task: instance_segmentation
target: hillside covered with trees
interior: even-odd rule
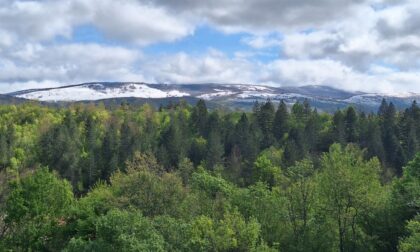
[[[34,104],[0,105],[0,251],[283,251],[420,251],[420,153],[420,109],[416,103],[404,111],[397,111],[392,103],[384,101],[376,114],[361,113],[350,107],[332,114],[319,113],[305,101],[288,108],[285,103],[275,104],[269,101],[255,104],[252,112],[248,113],[207,109],[204,101],[200,100],[194,107],[183,102],[156,109],[149,105],[133,106],[125,104],[111,108],[98,105],[76,105],[66,108],[53,108]]]

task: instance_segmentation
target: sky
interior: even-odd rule
[[[0,92],[5,93],[23,89],[53,87],[86,82],[107,81],[126,81],[156,83],[238,83],[280,86],[325,85],[343,89],[370,92],[395,93],[420,92],[420,0],[189,0],[0,0]]]

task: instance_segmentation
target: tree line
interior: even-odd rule
[[[392,103],[383,100],[378,112],[367,114],[350,107],[331,114],[319,112],[306,101],[289,106],[283,102],[275,104],[269,100],[255,103],[252,112],[209,110],[202,99],[193,107],[184,102],[156,108],[146,105],[139,107],[126,104],[110,109],[100,105],[75,105],[68,108],[50,108],[33,104],[0,106],[0,250],[11,251],[327,251],[413,251],[419,250],[420,164],[420,109],[415,102],[406,111],[397,111]]]

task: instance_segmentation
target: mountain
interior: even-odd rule
[[[51,103],[86,102],[93,102],[118,103],[125,101],[134,104],[151,103],[156,105],[183,100],[193,103],[199,99],[203,99],[213,106],[227,107],[233,109],[251,109],[255,101],[264,101],[269,99],[276,103],[282,100],[289,104],[307,99],[312,105],[320,110],[329,112],[352,105],[362,111],[376,111],[383,98],[393,102],[400,109],[410,106],[413,100],[420,100],[420,94],[394,95],[388,95],[375,93],[351,92],[330,87],[317,85],[296,87],[278,87],[244,84],[154,84],[126,82],[96,82],[52,88],[24,90],[7,94],[6,96],[30,100],[34,100]]]
[[[14,104],[18,104],[27,103],[28,101],[28,99],[21,98],[12,96],[5,94],[0,94],[0,105]],[[36,101],[36,103],[45,104],[47,103]]]

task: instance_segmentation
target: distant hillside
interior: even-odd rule
[[[156,84],[122,82],[96,82],[65,86],[56,88],[36,89],[18,91],[3,96],[8,99],[16,99],[18,103],[21,99],[42,101],[50,103],[87,102],[101,102],[108,104],[126,102],[133,104],[151,103],[156,106],[178,101],[182,99],[194,104],[198,99],[203,99],[214,106],[248,110],[252,108],[254,101],[264,101],[269,99],[276,103],[283,99],[288,105],[300,101],[308,100],[314,107],[320,110],[330,112],[351,105],[362,111],[376,111],[384,97],[395,104],[397,108],[402,109],[407,107],[415,100],[419,100],[420,94],[409,94],[402,96],[375,93],[351,92],[330,87],[317,85],[297,87],[276,87],[257,85],[241,84]],[[15,102],[13,100],[7,102]]]
[[[0,94],[0,104],[19,104],[27,102],[33,102],[33,101],[26,99],[12,96],[3,94]]]

